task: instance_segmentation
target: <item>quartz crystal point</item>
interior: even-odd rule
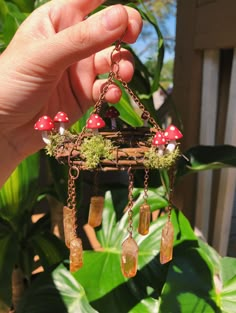
[[[138,246],[134,239],[130,236],[123,242],[122,246],[121,265],[121,269],[124,276],[128,278],[133,277],[135,276],[137,271],[138,257]]]
[[[71,239],[75,236],[75,210],[70,208],[66,206],[64,206],[63,209],[63,219],[64,233],[65,243],[68,248],[70,248],[70,243]]]
[[[172,223],[170,222],[172,221],[168,221],[165,225],[162,231],[161,243],[160,252],[160,263],[163,264],[164,264],[172,260],[173,252],[174,233],[174,228]]]
[[[74,272],[81,268],[83,265],[83,253],[82,242],[80,238],[77,238],[75,237],[71,240],[70,245],[70,272]]]
[[[93,227],[96,227],[100,225],[102,221],[102,216],[104,205],[104,197],[102,196],[92,196],[90,202],[89,215],[88,220],[88,224]]]
[[[141,205],[140,209],[139,218],[139,223],[138,230],[139,234],[143,235],[147,235],[149,231],[150,223],[150,215],[151,217],[150,207],[149,205],[145,203],[146,204]]]

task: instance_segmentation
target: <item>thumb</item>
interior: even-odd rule
[[[141,18],[136,10],[119,5],[115,5],[115,6],[107,8],[72,26],[64,29],[61,31],[49,37],[44,44],[44,50],[48,53],[44,53],[41,60],[46,67],[58,69],[65,69],[70,65],[95,53],[109,46],[124,35],[126,33],[125,37],[130,41],[135,41],[141,30],[142,23]]]

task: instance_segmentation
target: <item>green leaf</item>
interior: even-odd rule
[[[235,258],[225,257],[221,259],[221,271],[220,275],[222,280],[223,285],[229,281],[233,278],[236,277],[236,260]]]
[[[130,98],[124,88],[120,86],[120,87],[122,91],[122,96],[117,107],[118,110],[120,114],[119,118],[125,122],[126,123],[133,127],[138,127],[143,126],[143,122],[141,118],[135,111],[134,107],[131,105]]]
[[[9,306],[11,305],[11,297],[12,293],[11,284],[11,278],[13,269],[17,261],[17,255],[19,250],[19,246],[18,239],[16,234],[12,232],[9,232],[5,234],[4,238],[0,238],[0,278],[0,302],[2,302]],[[1,224],[0,227],[1,229]]]
[[[54,312],[59,313],[93,313],[97,312],[90,306],[88,302],[83,288],[73,277],[70,273],[63,265],[59,265],[57,268],[50,273],[46,272],[40,275],[35,281],[30,288],[23,298],[17,313],[50,313]]]
[[[27,16],[27,14],[20,11],[18,7],[14,4],[7,1],[5,7],[2,2],[1,0],[0,5],[3,9],[2,16],[2,33],[5,47],[8,45],[15,33],[18,28]]]
[[[143,201],[143,195],[141,192],[133,207],[133,217],[134,237],[138,244],[139,248],[138,272],[136,277],[128,280],[122,276],[120,268],[120,261],[121,245],[127,234],[127,212],[117,224],[111,196],[108,192],[106,199],[103,217],[103,224],[101,229],[97,232],[97,236],[104,250],[98,252],[84,252],[84,265],[82,269],[75,273],[75,277],[84,287],[89,300],[94,308],[101,312],[142,312],[141,307],[144,312],[152,312],[151,308],[157,309],[159,305],[159,298],[162,297],[161,291],[165,281],[166,274],[170,265],[161,266],[158,259],[161,233],[163,227],[166,221],[166,216],[160,218],[151,224],[150,230],[148,236],[142,236],[136,233],[139,218],[138,214],[139,208]],[[186,263],[194,262],[194,274],[197,278],[199,267],[204,270],[201,279],[203,279],[203,275],[208,273],[209,282],[207,282],[211,288],[212,296],[214,296],[211,271],[208,264],[202,255],[198,251],[196,264],[194,261],[197,255],[190,255],[190,262],[188,256],[188,247],[191,251],[198,248],[198,242],[189,223],[181,213],[173,210],[172,215],[172,220],[175,230],[175,243],[174,254],[177,259],[180,250],[182,260],[186,254],[186,260],[184,268],[184,274],[177,279],[182,279],[182,284],[186,283],[187,276],[190,270]],[[204,297],[211,299],[206,290]],[[192,281],[188,281],[190,290]],[[196,293],[194,297],[198,298],[200,294]],[[174,310],[168,311],[159,312],[175,312]],[[122,297],[126,301],[119,301]],[[88,279],[88,272],[90,277],[94,279]],[[180,245],[182,245],[183,249],[179,249]],[[154,196],[154,192],[150,197]],[[177,284],[178,280],[174,282]]]
[[[30,13],[34,8],[34,1],[32,0],[11,0],[11,2],[15,4],[19,9],[22,12],[26,12]]]
[[[221,294],[221,298],[222,312],[225,313],[235,313],[236,311],[236,276],[232,277],[227,283],[224,284],[223,289]]]
[[[63,242],[54,235],[48,232],[44,232],[46,233],[39,234],[31,238],[31,241],[35,251],[35,255],[39,255],[42,266],[46,269],[52,266],[53,265],[57,264],[67,258],[68,258],[68,250],[65,246]]]
[[[160,306],[160,312],[196,312],[211,313],[221,312],[216,303],[216,296],[213,281],[212,270],[211,266],[207,261],[199,248],[194,248],[191,243],[186,240],[186,241],[175,247],[175,251],[174,258],[169,267],[167,278],[162,292]]]
[[[16,220],[20,221],[20,217],[25,215],[25,212],[31,210],[35,202],[39,192],[39,185],[38,181],[39,175],[39,154],[34,154],[23,161],[15,170],[1,189],[0,192],[0,216],[8,221],[12,220],[16,221]],[[15,225],[16,228],[20,225]]]

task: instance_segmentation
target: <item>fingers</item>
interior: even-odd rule
[[[120,5],[114,6],[104,10],[75,25],[65,29],[49,38],[48,42],[45,42],[47,49],[47,54],[45,60],[49,65],[54,66],[67,67],[78,60],[86,58],[92,54],[104,49],[123,36],[124,41],[130,42],[134,42],[137,38],[141,30],[142,24],[141,16],[133,9],[124,7]]]
[[[89,0],[91,1],[85,0],[54,0],[47,3],[50,8],[50,18],[55,29],[57,33],[58,32],[77,23],[82,20],[90,13],[106,0]]]
[[[132,78],[134,70],[134,62],[132,54],[127,50],[123,49],[121,49],[120,53],[117,51],[114,52],[111,61],[111,55],[114,49],[114,47],[110,47],[108,48],[103,50],[95,54],[94,59],[94,65],[95,73],[99,75],[100,74],[104,74],[110,71],[111,68],[112,60],[119,63],[119,74],[122,78],[124,81],[129,82]]]
[[[118,102],[120,99],[122,95],[122,93],[120,89],[117,85],[113,84],[109,87],[109,88],[105,96],[105,100],[110,103],[114,104]],[[96,80],[94,83],[92,92],[92,96],[95,102],[96,101],[97,101],[101,93],[105,83],[106,83],[106,80]]]

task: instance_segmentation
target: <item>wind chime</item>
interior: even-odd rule
[[[160,260],[162,264],[169,262],[172,258],[173,251],[174,229],[171,221],[172,199],[175,163],[181,155],[179,145],[176,141],[182,137],[181,132],[172,124],[163,131],[138,98],[119,74],[119,62],[115,61],[114,54],[118,53],[121,60],[121,40],[116,45],[111,55],[111,67],[108,78],[90,116],[87,121],[86,125],[79,134],[74,134],[65,129],[65,124],[69,121],[65,112],[58,112],[53,121],[49,116],[42,116],[35,125],[35,129],[42,131],[42,137],[46,144],[47,153],[55,157],[61,163],[69,165],[68,184],[68,197],[67,204],[63,210],[63,216],[65,243],[70,250],[70,272],[76,271],[83,266],[83,257],[82,242],[76,232],[76,197],[75,182],[78,178],[81,170],[95,171],[95,187],[96,185],[96,172],[101,171],[127,171],[129,182],[127,213],[128,217],[128,235],[122,244],[121,259],[121,270],[124,276],[129,278],[135,276],[138,268],[138,246],[133,237],[133,199],[132,195],[134,179],[134,170],[144,169],[144,182],[143,203],[140,208],[138,231],[140,235],[148,235],[151,218],[150,206],[148,202],[148,182],[150,169],[168,169],[170,180],[168,219],[162,231],[160,250]],[[101,109],[105,102],[105,96],[110,85],[116,81],[120,83],[134,102],[141,109],[144,126],[135,128],[129,127],[119,129],[116,124],[119,113],[115,107],[111,106],[106,110],[105,117],[111,120],[109,129],[100,115]],[[99,197],[96,193],[91,199],[88,222],[91,226],[96,227],[101,224],[104,201],[103,197]]]

